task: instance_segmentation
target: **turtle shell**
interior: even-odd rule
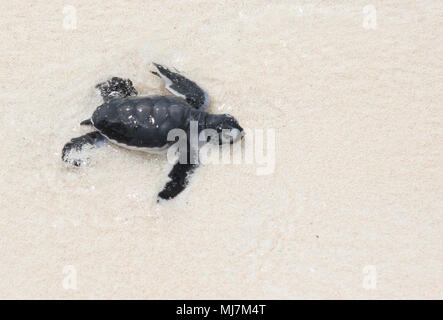
[[[126,147],[131,148],[150,149],[163,148],[170,145],[175,141],[168,141],[168,134],[171,129],[181,129],[186,131],[189,126],[189,115],[191,111],[191,107],[184,101],[179,98],[171,96],[150,96],[148,97],[137,97],[117,98],[109,101],[98,107],[93,114],[91,120],[94,126],[100,133],[113,142]]]

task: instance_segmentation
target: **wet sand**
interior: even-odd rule
[[[45,3],[5,2],[0,21],[1,144],[0,193],[0,298],[139,298],[156,299],[271,298],[443,298],[442,139],[442,10],[441,1],[373,1],[364,11],[367,1],[208,1],[109,1],[101,5],[83,1]],[[68,169],[60,160],[61,149],[68,140],[91,129],[78,126],[102,101],[93,89],[95,84],[112,76],[130,77],[141,94],[165,94],[159,79],[149,73],[151,61],[175,67],[204,87],[212,98],[209,112],[234,114],[243,127],[275,131],[275,171],[269,175],[257,175],[258,164],[204,165],[197,170],[186,190],[173,202],[156,204],[156,195],[166,180],[169,165],[164,157],[109,146],[94,152],[92,165],[79,169]],[[376,27],[367,20],[372,8],[376,9]]]

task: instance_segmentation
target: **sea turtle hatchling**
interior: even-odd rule
[[[74,157],[72,151],[80,151],[85,147],[100,147],[109,141],[125,148],[155,153],[163,153],[177,141],[168,141],[168,133],[174,129],[180,129],[186,133],[187,147],[182,149],[179,159],[174,165],[169,174],[170,179],[158,195],[160,199],[172,199],[184,190],[188,182],[188,177],[198,165],[198,161],[192,161],[191,157],[198,153],[190,141],[192,121],[200,134],[205,129],[215,130],[218,144],[227,143],[235,143],[245,134],[235,118],[227,114],[210,114],[204,111],[209,103],[209,97],[196,83],[186,78],[178,72],[174,72],[159,64],[153,63],[157,71],[150,71],[164,81],[166,89],[176,96],[137,96],[138,92],[134,87],[131,80],[114,77],[96,86],[105,102],[97,108],[90,119],[82,121],[80,125],[92,125],[96,130],[82,136],[71,139],[62,149],[62,160],[74,166],[80,166],[86,162],[80,157]]]

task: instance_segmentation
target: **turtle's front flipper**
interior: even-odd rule
[[[106,142],[106,138],[97,131],[94,131],[79,137],[71,139],[72,140],[65,145],[62,150],[62,160],[66,162],[75,166],[80,166],[88,161],[86,159],[81,157],[79,153],[86,147],[94,148],[103,146]]]
[[[167,200],[174,198],[185,189],[188,184],[189,177],[194,171],[197,167],[199,163],[198,154],[198,148],[197,150],[191,147],[190,141],[188,139],[187,144],[185,151],[182,149],[184,153],[180,153],[180,146],[178,150],[179,157],[177,161],[168,175],[171,180],[166,183],[162,191],[158,195],[158,200],[163,199]]]
[[[168,182],[167,182],[163,189],[158,195],[159,198],[167,200],[175,197],[181,192],[185,189],[188,183],[188,176],[194,171],[197,166],[196,164],[184,164],[176,163],[171,171],[168,176],[172,179]]]
[[[135,96],[138,94],[137,90],[133,86],[133,82],[129,79],[123,79],[118,77],[114,77],[109,80],[98,84],[95,87],[100,90],[100,93],[104,100],[104,102],[110,101],[111,99],[118,98],[124,98],[130,96]]]
[[[160,77],[165,83],[165,88],[173,94],[186,100],[188,104],[197,109],[202,111],[206,109],[210,101],[209,97],[204,90],[203,90],[194,82],[186,78],[180,74],[175,72],[171,71],[165,67],[154,62],[153,64],[159,72],[151,72]]]

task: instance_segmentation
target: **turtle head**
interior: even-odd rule
[[[232,144],[240,140],[244,136],[244,132],[243,128],[239,125],[238,121],[232,116],[228,114],[223,114],[219,115],[211,115],[205,124],[207,128],[216,130],[219,138],[218,144],[223,144],[228,143]]]

